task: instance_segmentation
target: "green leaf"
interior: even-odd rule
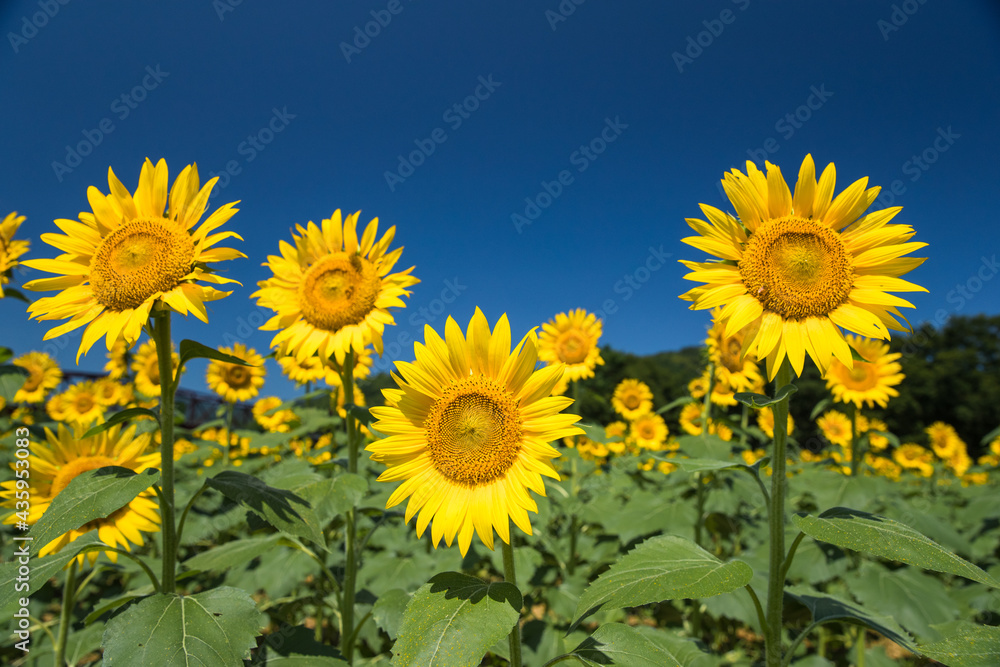
[[[932,626],[958,619],[961,614],[960,606],[949,597],[947,587],[939,577],[926,574],[915,568],[907,567],[890,570],[882,565],[865,562],[859,570],[844,577],[845,584],[855,598],[868,609],[891,617],[903,627],[921,639],[935,639],[939,637]]]
[[[920,653],[951,667],[994,667],[1000,663],[1000,627],[992,626],[974,626],[970,624],[966,626],[958,633],[940,641],[920,647]]]
[[[681,458],[675,458],[671,459],[662,459],[673,463],[686,472],[694,473],[717,470],[740,468],[750,469],[747,465],[733,461],[727,461],[714,459],[694,458],[683,459]]]
[[[106,517],[127,504],[159,480],[160,472],[155,469],[147,469],[139,473],[124,467],[109,466],[80,473],[55,497],[43,515],[32,528],[30,533],[37,548],[41,548],[67,531],[75,529],[92,520]]]
[[[276,546],[283,538],[281,534],[275,534],[257,537],[245,537],[213,547],[185,560],[184,564],[188,569],[206,571],[222,571],[250,561]]]
[[[5,364],[13,358],[13,351],[9,348],[0,346],[0,364]]]
[[[862,357],[858,351],[852,347],[850,347],[853,361],[859,361],[867,363],[871,363],[869,361]]]
[[[577,606],[573,627],[605,605],[610,605],[616,608],[632,607],[674,599],[711,597],[743,588],[754,575],[749,565],[740,561],[723,562],[692,542],[675,536],[658,536],[645,541],[620,559],[586,589]]]
[[[392,667],[463,667],[478,664],[489,649],[508,634],[519,618],[523,600],[517,587],[507,582],[488,583],[476,577],[456,572],[446,572],[434,576],[416,592],[405,611],[397,640],[393,647]]]
[[[728,458],[732,451],[733,443],[725,441],[716,435],[710,434],[706,435],[686,435],[678,438],[678,446],[683,453],[692,458],[723,460]]]
[[[98,424],[92,427],[83,435],[83,439],[89,438],[102,432],[116,425],[141,415],[152,416],[159,424],[159,414],[151,409],[136,407],[118,412],[110,417],[104,423]]]
[[[227,470],[206,481],[206,485],[217,490],[227,497],[262,516],[269,523],[280,530],[305,538],[326,549],[321,527],[309,502],[291,491],[274,488],[254,477],[246,474]]]
[[[810,414],[810,421],[815,421],[819,415],[831,405],[831,399],[828,397],[824,398],[817,403]]]
[[[366,427],[372,423],[373,417],[369,410],[369,408],[364,406],[353,405],[350,410],[350,414],[355,417],[356,420]]]
[[[242,665],[242,661],[250,658],[250,650],[256,646],[255,637],[259,634],[264,616],[258,611],[254,602],[245,591],[229,587],[220,587],[190,596],[156,594],[145,599],[108,621],[103,639],[105,666],[158,665],[162,667],[200,665]]]
[[[1000,588],[1000,582],[978,567],[945,549],[918,532],[901,523],[876,515],[837,506],[817,516],[797,515],[791,519],[801,531],[814,538],[841,547],[917,566],[925,569],[959,575],[990,586]]]
[[[392,640],[396,640],[406,608],[412,598],[411,594],[402,589],[392,589],[380,595],[372,610],[373,619],[377,626],[386,632]]]
[[[795,384],[789,384],[780,388],[772,399],[766,395],[749,392],[739,392],[734,394],[733,398],[739,402],[753,408],[760,408],[772,405],[778,403],[788,396],[794,393],[799,389]]]
[[[266,663],[255,659],[252,664],[287,667],[348,667],[339,652],[333,647],[317,642],[314,637],[316,631],[302,626],[292,626],[283,623],[279,628],[262,637],[262,657],[266,657]]]
[[[592,665],[626,665],[630,667],[697,667],[711,664],[709,657],[699,649],[694,642],[665,631],[643,626],[632,627],[618,623],[609,623],[601,626],[589,637],[573,650],[572,654],[580,657]]]
[[[814,622],[819,623],[836,620],[867,626],[903,647],[915,653],[920,653],[911,636],[891,618],[867,610],[850,601],[829,594],[821,593],[805,587],[788,587],[785,593],[808,608],[812,614]]]
[[[202,358],[221,361],[244,366],[255,366],[246,361],[237,357],[223,353],[214,348],[211,348],[193,340],[185,339],[180,342],[179,347],[179,367],[183,367],[190,359]]]
[[[20,565],[17,552],[26,544],[30,553],[35,554],[43,547],[35,541],[14,541],[15,548],[14,557],[10,562],[0,563],[0,614],[4,613],[8,606],[20,597],[29,597],[47,584],[50,578],[57,575],[68,563],[87,547],[94,545],[103,545],[96,531],[90,531],[71,542],[58,552],[41,558],[31,556],[28,565],[31,575],[26,579],[18,573]],[[17,590],[18,586],[29,585],[25,590]]]
[[[674,409],[674,408],[682,406],[695,401],[696,400],[688,396],[679,398],[656,410],[656,413],[661,415]]]
[[[1000,435],[1000,426],[997,427],[985,435],[981,440],[981,444],[986,445],[994,439]]]
[[[604,444],[615,441],[621,441],[620,437],[609,438],[604,427],[594,424],[578,423],[574,425],[584,430],[584,436],[596,443]]]
[[[4,298],[13,298],[21,301],[30,305],[32,302],[28,297],[19,290],[11,287],[5,287],[3,290]]]
[[[0,365],[0,397],[3,397],[7,403],[13,402],[16,394],[22,387],[26,381],[29,375],[28,371],[20,366],[9,364]]]

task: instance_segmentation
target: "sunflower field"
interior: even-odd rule
[[[0,585],[5,665],[384,665],[421,667],[597,665],[709,667],[713,665],[942,664],[957,667],[1000,665],[1000,523],[997,510],[1000,427],[965,442],[965,425],[937,421],[923,429],[889,428],[885,412],[908,382],[897,343],[910,330],[901,293],[925,290],[904,276],[925,261],[916,229],[894,220],[901,207],[873,208],[880,189],[860,180],[838,190],[834,165],[819,170],[808,154],[791,180],[771,161],[725,173],[721,183],[733,211],[706,205],[688,223],[685,302],[704,315],[705,341],[683,383],[665,388],[605,367],[613,352],[601,346],[602,318],[583,309],[569,309],[527,331],[513,331],[506,314],[491,322],[478,307],[470,320],[425,326],[409,357],[379,375],[373,365],[420,279],[391,228],[340,211],[278,239],[264,264],[270,275],[251,291],[223,274],[226,263],[243,257],[236,204],[209,205],[216,177],[203,182],[194,164],[171,176],[165,161],[146,160],[132,189],[109,168],[107,192],[93,185],[85,193],[89,209],[40,236],[48,248],[31,247],[18,233],[24,217],[12,212],[1,223],[3,307],[27,301],[27,316],[51,324],[47,340],[83,330],[76,356],[106,353],[105,372],[84,377],[40,351],[0,349],[0,461],[3,465]],[[273,315],[259,327],[272,337],[269,350],[176,339],[171,324],[181,315],[201,320],[211,341],[210,302],[246,298]],[[268,395],[267,357],[301,390],[291,399]],[[202,394],[179,387],[189,363],[208,360]],[[19,285],[17,266],[38,272]],[[808,384],[813,397],[790,410]]]

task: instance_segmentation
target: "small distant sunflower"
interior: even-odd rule
[[[767,406],[760,409],[757,414],[757,425],[765,434],[769,438],[774,438],[774,426],[775,422],[772,408]],[[794,421],[790,412],[787,416],[787,435],[791,435],[794,431]]]
[[[14,402],[19,403],[41,404],[47,393],[59,385],[62,380],[63,374],[55,360],[45,353],[32,351],[22,355],[14,359],[12,363],[27,370],[29,374],[23,385],[16,393],[14,397]]]
[[[723,382],[734,392],[755,392],[763,388],[764,382],[753,355],[743,356],[744,334],[738,331],[729,336],[725,335],[725,322],[720,319],[722,308],[717,308],[713,310],[713,323],[705,342],[708,348],[709,359],[716,370],[717,380]]]
[[[816,182],[813,158],[808,154],[801,166],[793,195],[777,166],[766,161],[766,175],[748,160],[746,175],[736,169],[726,174],[722,184],[739,218],[708,205],[700,206],[709,221],[686,219],[698,235],[682,241],[723,261],[681,262],[692,271],[684,278],[705,284],[680,295],[696,309],[722,308],[719,319],[725,323],[725,334],[745,333],[744,352],[766,360],[769,379],[773,379],[786,355],[795,373],[800,375],[807,352],[823,373],[834,356],[850,369],[853,365],[850,349],[839,327],[873,338],[889,339],[889,330],[906,331],[897,307],[913,305],[887,292],[927,291],[922,287],[899,278],[925,261],[902,256],[927,245],[909,241],[915,232],[909,225],[887,224],[902,208],[896,207],[864,214],[879,193],[879,188],[867,188],[867,177],[857,181],[833,199],[836,170],[831,163]]]
[[[946,466],[957,476],[962,477],[974,463],[968,454],[963,442],[960,447],[956,447],[953,453],[945,462]]]
[[[897,482],[901,477],[902,467],[893,460],[868,453],[865,456],[865,462],[869,465],[876,475],[884,477]]]
[[[626,378],[617,385],[612,396],[612,407],[627,420],[632,421],[652,410],[653,402],[653,395],[648,385],[636,379]]]
[[[321,381],[332,386],[337,386],[341,380],[329,360],[314,355],[300,360],[295,355],[278,355],[277,360],[284,375],[294,382],[301,385],[308,383],[317,383]]]
[[[933,462],[933,456],[932,452],[917,444],[913,443],[906,443],[895,449],[893,453],[893,460],[903,468],[906,469],[914,470],[923,477],[929,477],[934,473]]]
[[[698,435],[702,433],[701,421],[703,413],[703,408],[700,403],[693,401],[684,405],[679,416],[679,424],[685,432],[691,435]]]
[[[261,330],[278,331],[270,344],[282,354],[293,354],[301,361],[317,353],[324,358],[335,357],[341,364],[351,348],[359,355],[370,342],[381,356],[384,327],[395,323],[388,307],[406,307],[401,297],[410,295],[406,288],[420,282],[410,274],[414,267],[391,274],[403,248],[387,252],[396,232],[393,226],[377,242],[378,218],[372,219],[359,240],[356,232],[360,211],[343,220],[338,210],[318,226],[311,222],[305,228],[296,224],[297,234],[293,234],[294,245],[280,241],[281,256],[269,256],[267,264],[274,276],[258,283],[259,289],[250,296],[258,298],[258,304],[278,313],[262,326]]]
[[[527,511],[537,512],[537,506],[527,490],[546,495],[542,475],[559,479],[551,460],[560,454],[547,443],[583,432],[574,425],[580,416],[561,413],[573,400],[549,395],[564,370],[556,364],[535,371],[539,344],[532,330],[511,350],[511,331],[505,314],[491,331],[485,315],[477,308],[465,334],[451,316],[446,322],[444,340],[428,325],[425,342],[415,344],[415,362],[397,362],[394,377],[400,389],[384,389],[386,406],[370,408],[377,421],[372,427],[389,436],[366,446],[374,461],[388,465],[378,481],[403,481],[387,501],[387,509],[409,498],[405,513],[406,522],[417,515],[416,533],[421,536],[433,518],[431,537],[435,547],[443,537],[449,546],[457,539],[462,555],[467,553],[474,532],[492,550],[494,529],[502,541],[510,544],[509,519],[526,534],[532,534]]]
[[[66,420],[66,402],[62,393],[57,393],[50,396],[46,402],[46,413],[52,421],[58,422]]]
[[[159,372],[158,357],[154,341],[148,340],[140,346],[134,355],[131,367],[135,375],[135,387],[138,392],[146,397],[159,398],[161,391],[161,380]],[[173,344],[171,344],[172,368],[176,369],[179,363],[179,356],[174,350]]]
[[[63,399],[63,408],[66,421],[71,422],[78,422],[82,424],[91,425],[96,422],[103,421],[104,413],[104,406],[100,401],[93,381],[84,381],[70,386],[62,395]]]
[[[228,238],[242,239],[233,231],[213,233],[236,213],[233,202],[220,207],[195,229],[206,208],[216,177],[201,187],[196,165],[189,165],[180,172],[168,194],[168,168],[162,159],[155,165],[147,158],[142,167],[135,195],[129,193],[110,168],[107,173],[111,194],[105,195],[92,185],[86,193],[93,212],[81,212],[78,220],[56,219],[56,225],[67,234],[42,234],[42,240],[65,253],[54,259],[27,260],[24,265],[60,276],[27,282],[24,288],[39,291],[60,290],[58,295],[38,299],[27,310],[37,320],[71,319],[45,334],[47,340],[86,325],[77,355],[77,361],[103,336],[109,349],[122,336],[129,346],[136,342],[155,304],[184,314],[190,313],[207,324],[206,302],[230,295],[211,286],[238,282],[209,272],[207,264],[246,256],[233,248],[211,247]]]
[[[933,452],[942,460],[947,460],[951,458],[959,448],[965,450],[965,444],[951,425],[938,420],[925,429],[927,435]]]
[[[207,366],[206,381],[209,388],[230,403],[250,400],[257,396],[265,381],[266,372],[264,357],[242,343],[237,342],[231,347],[218,347],[221,353],[244,360],[250,365],[243,365],[216,360],[211,360]]]
[[[817,420],[817,424],[826,439],[833,444],[843,447],[849,447],[851,441],[852,433],[851,421],[847,416],[840,412],[836,411],[827,411]]]
[[[3,285],[9,284],[11,271],[19,264],[18,259],[29,250],[30,243],[26,240],[14,240],[13,237],[26,217],[17,215],[16,211],[6,215],[0,225],[0,298],[4,298]]]
[[[767,455],[766,451],[763,449],[757,448],[759,449],[746,449],[741,452],[741,457],[746,465],[752,466]]]
[[[355,381],[368,378],[370,376],[374,361],[372,353],[372,348],[366,347],[359,351],[355,350],[355,362],[352,371],[352,376]],[[339,384],[341,381],[341,377],[344,367],[335,357],[328,360],[334,372],[336,378],[332,384]]]
[[[582,309],[557,314],[554,319],[542,324],[542,330],[538,336],[538,352],[540,360],[548,364],[565,364],[565,382],[576,381],[593,377],[596,365],[604,365],[598,346],[598,341],[602,333],[602,322],[594,314]]]
[[[56,432],[46,429],[46,442],[33,444],[29,459],[31,474],[29,483],[31,500],[27,524],[35,524],[58,494],[76,477],[82,473],[106,466],[124,467],[137,472],[160,467],[160,454],[150,447],[150,433],[136,435],[136,425],[124,430],[117,425],[89,438],[82,438],[83,430],[72,431],[60,424]],[[96,529],[101,542],[130,551],[132,543],[138,546],[145,544],[141,531],[151,532],[159,530],[160,519],[154,491],[150,490],[142,493],[127,504],[107,517],[91,521],[62,535],[46,545],[40,545],[39,557],[56,552],[85,533]],[[15,507],[15,480],[0,483],[3,507]],[[76,558],[81,565],[85,556],[93,565],[99,552],[91,552]],[[13,525],[18,519],[13,513],[4,519],[4,523]],[[117,562],[117,553],[104,552],[113,562]]]
[[[870,419],[866,430],[868,433],[868,440],[870,449],[875,452],[884,452],[888,447],[889,443],[889,439],[880,433],[888,433],[888,427],[883,421],[876,419]]]
[[[93,389],[97,402],[102,406],[109,407],[121,404],[123,397],[123,385],[115,381],[109,377],[104,377],[93,382]]]
[[[129,352],[130,348],[124,339],[117,339],[107,354],[108,361],[103,368],[111,379],[116,380],[122,379],[127,374],[129,363]]]
[[[735,392],[717,368],[715,372],[715,378],[712,384],[712,403],[716,405],[727,407],[737,405],[738,401],[735,398]],[[709,370],[707,367],[700,377],[696,378],[689,383],[688,390],[692,397],[700,400],[704,398],[709,382]]]
[[[294,411],[290,409],[276,409],[284,403],[278,396],[262,397],[255,402],[252,412],[257,423],[267,432],[289,432],[298,419]]]
[[[642,449],[653,451],[659,451],[663,446],[668,435],[668,427],[660,415],[653,413],[645,413],[632,421],[630,429],[630,436],[638,445]]]
[[[849,368],[838,360],[832,360],[825,376],[827,388],[831,390],[835,401],[854,404],[859,410],[864,403],[873,408],[875,404],[885,408],[890,398],[900,395],[894,387],[902,382],[905,377],[901,371],[903,367],[896,361],[901,358],[901,353],[889,353],[889,346],[881,341],[862,338],[848,334],[846,338],[849,344],[865,361],[854,360],[853,368]]]

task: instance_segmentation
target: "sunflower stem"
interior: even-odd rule
[[[851,459],[851,476],[857,476],[860,468],[860,458],[858,449],[857,424],[857,408],[853,403],[849,403],[848,406],[851,424],[851,439],[850,443]]]
[[[161,442],[161,494],[159,494],[162,532],[163,566],[161,580],[161,593],[170,594],[176,591],[176,566],[177,552],[175,516],[174,467],[173,451],[174,431],[174,395],[177,384],[173,375],[172,361],[170,312],[166,311],[153,315],[153,331],[158,360],[161,393],[160,412]]]
[[[521,652],[521,641],[520,618],[517,619],[510,633],[509,639],[510,663],[511,667],[521,667],[522,663]],[[505,581],[517,587],[515,566],[512,543],[513,539],[513,535],[511,535],[511,543],[504,542],[502,547],[504,570],[504,577]]]
[[[354,611],[357,562],[356,543],[356,509],[352,508],[346,513],[345,558],[345,567],[341,611],[341,652],[348,664],[353,664],[353,652],[355,635],[354,628]],[[352,410],[354,393],[353,376],[355,354],[352,348],[346,355],[342,368],[342,385],[341,389],[344,393],[345,418],[348,444],[348,473],[357,474],[358,462],[358,447],[355,417]]]
[[[773,406],[774,422],[774,445],[772,455],[771,495],[768,515],[769,521],[769,578],[767,602],[767,625],[765,630],[766,667],[782,667],[782,631],[785,547],[784,541],[785,525],[784,509],[787,484],[785,469],[786,465],[787,424],[789,396],[787,396]],[[790,363],[786,358],[778,369],[774,388],[776,392],[793,381]]]
[[[230,456],[231,438],[234,409],[234,404],[231,402],[227,402],[227,407],[225,427],[225,443],[223,447],[224,454],[223,467],[225,468],[229,466],[230,462]]]
[[[72,610],[75,600],[77,563],[75,559],[71,563],[67,572],[60,615],[59,630],[55,648],[54,667],[66,667],[65,656],[72,614]]]

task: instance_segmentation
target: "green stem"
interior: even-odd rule
[[[160,404],[161,452],[161,487],[160,502],[163,555],[161,585],[161,592],[165,594],[175,593],[176,588],[176,570],[177,548],[175,522],[174,465],[173,453],[174,431],[174,395],[177,384],[173,374],[171,340],[170,311],[153,316],[153,334],[158,357],[161,395]]]
[[[782,667],[787,667],[793,658],[794,653],[800,644],[812,630],[818,627],[821,623],[812,622],[793,640],[782,665]]]
[[[741,423],[741,429],[740,446],[745,448],[747,437],[747,431],[749,420],[749,406],[745,404],[742,404]]]
[[[805,533],[800,532],[794,540],[782,565],[780,577],[783,582],[792,563],[798,547],[804,538],[805,537]]]
[[[848,408],[851,424],[851,440],[850,444],[851,458],[851,476],[857,476],[860,468],[860,458],[858,448],[857,425],[857,408],[853,403],[849,403]]]
[[[227,409],[225,425],[225,443],[223,447],[224,455],[223,464],[223,468],[228,467],[230,462],[230,453],[231,441],[232,425],[234,410],[234,404],[230,402],[227,405]]]
[[[178,524],[175,541],[179,550],[181,539],[187,516],[196,501],[208,487],[203,484],[187,503],[183,511]]]
[[[576,561],[576,555],[579,526],[579,520],[575,513],[571,518],[570,531],[570,543],[567,567],[567,574],[571,575],[574,574]]]
[[[354,621],[355,592],[357,568],[356,525],[357,516],[356,508],[352,508],[346,513],[345,538],[345,569],[342,593],[341,618],[341,652],[348,664],[353,664],[353,654],[355,634]],[[354,393],[353,374],[355,355],[352,348],[347,354],[342,367],[342,390],[344,394],[345,419],[347,432],[348,450],[348,473],[357,474],[358,464],[358,444],[355,417],[352,410]]]
[[[761,631],[765,632],[767,627],[767,623],[765,614],[758,596],[751,586],[748,583],[745,588],[753,601],[757,615],[758,621],[760,623]]]
[[[857,667],[864,667],[865,663],[865,647],[866,631],[864,627],[858,625],[855,644],[856,654],[855,662]]]
[[[58,635],[55,651],[54,663],[55,667],[65,667],[66,663],[65,656],[70,624],[75,600],[77,563],[74,558],[67,573],[63,596]]]
[[[520,619],[519,617],[511,631],[509,637],[510,661],[511,667],[521,667],[522,663],[521,654],[521,642]],[[517,586],[512,544],[508,543],[503,543],[502,547],[504,570],[504,580],[515,586]],[[511,535],[511,543],[513,540],[513,535]]]
[[[769,577],[767,603],[767,625],[765,629],[765,647],[767,667],[780,667],[782,663],[782,634],[784,581],[782,577],[785,558],[784,534],[785,530],[785,498],[787,486],[786,473],[787,418],[789,397],[787,396],[773,406],[774,418],[774,442],[771,465],[772,469],[770,506],[768,514],[769,524]],[[778,369],[774,388],[776,392],[792,382],[792,374],[789,362],[786,358]]]

